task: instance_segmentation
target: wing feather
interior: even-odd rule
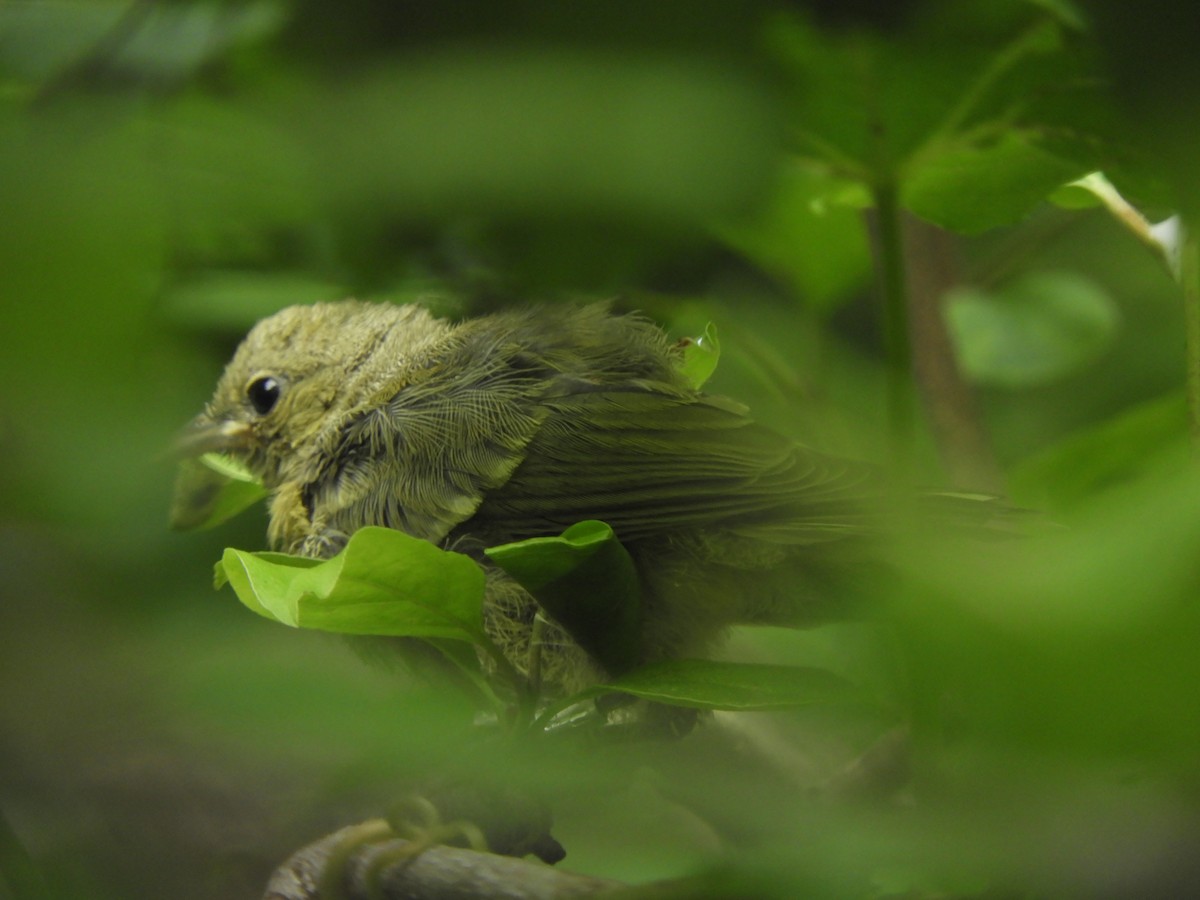
[[[546,416],[525,449],[525,458],[504,485],[489,492],[465,529],[485,527],[515,539],[554,532],[582,519],[595,518],[610,523],[623,540],[636,540],[684,528],[714,528],[781,543],[802,544],[822,542],[867,530],[874,518],[863,500],[879,490],[879,473],[870,465],[826,456],[755,424],[740,406],[725,400],[653,390],[581,390],[545,400]]]

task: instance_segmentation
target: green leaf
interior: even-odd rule
[[[199,458],[181,461],[177,472],[169,519],[172,528],[183,531],[209,529],[231,518],[265,498],[268,492],[256,478],[237,462],[220,454],[210,453]]]
[[[750,219],[720,227],[719,232],[724,242],[787,284],[804,304],[820,313],[831,313],[871,278],[870,252],[860,209],[870,203],[862,184],[831,176],[825,167],[794,159],[781,168],[769,202]]]
[[[344,633],[450,639],[480,643],[483,638],[482,611],[484,576],[478,565],[465,555],[444,551],[432,544],[391,529],[371,526],[358,530],[339,554],[324,562],[281,554],[251,553],[227,548],[218,568],[244,605],[261,615],[292,626]]]
[[[571,634],[574,639],[611,673],[627,671],[640,657],[640,595],[637,574],[632,560],[609,526],[603,522],[587,520],[573,525],[557,537],[536,538],[486,549],[487,556],[533,595],[540,605]]]
[[[1090,167],[1087,162],[1061,157],[1038,146],[1033,135],[1010,129],[993,143],[982,146],[967,143],[953,144],[923,155],[904,186],[902,200],[905,206],[919,216],[950,230],[970,234],[1017,222],[1064,184],[1087,173]]]
[[[947,296],[946,309],[947,322],[962,370],[975,382],[1010,388],[1024,388],[1051,382],[1077,370],[1094,361],[1108,348],[1118,328],[1118,313],[1111,298],[1086,278],[1067,272],[1032,273],[995,294],[972,288],[954,290]]]
[[[686,659],[659,663],[635,670],[608,684],[592,689],[591,693],[619,692],[665,704],[711,710],[760,711],[784,709],[853,699],[858,693],[853,685],[829,671],[815,668]]]
[[[720,346],[716,326],[710,322],[699,337],[686,339],[683,344],[682,359],[678,367],[688,380],[693,388],[698,390],[706,383],[715,371],[720,358]]]
[[[1134,481],[1161,464],[1165,454],[1175,454],[1181,461],[1186,454],[1187,408],[1184,392],[1180,389],[1128,409],[1108,420],[1076,433],[1019,464],[1011,474],[1009,489],[1014,501],[1041,508],[1066,509],[1086,501],[1099,491]]]

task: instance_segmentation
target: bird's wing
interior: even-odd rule
[[[872,519],[869,498],[881,491],[878,472],[868,464],[829,457],[755,424],[740,406],[725,400],[638,389],[583,389],[544,400],[546,415],[524,450],[524,458],[504,485],[490,491],[463,530],[482,529],[514,539],[553,533],[583,519],[600,519],[611,525],[622,540],[635,540],[680,529],[714,528],[781,543],[804,544],[827,541],[868,530]]]

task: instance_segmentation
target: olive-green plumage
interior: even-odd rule
[[[242,459],[271,491],[269,539],[275,549],[317,557],[331,556],[362,525],[383,525],[477,556],[482,547],[553,533],[587,518],[609,523],[634,559],[642,583],[645,655],[652,658],[699,652],[727,625],[738,622],[806,623],[828,613],[817,586],[863,537],[879,530],[878,514],[867,502],[883,493],[875,468],[820,454],[753,422],[742,405],[693,390],[679,369],[679,347],[645,318],[613,315],[605,306],[553,307],[497,314],[451,325],[418,307],[347,302],[288,308],[256,325],[236,352],[206,410],[185,440],[193,453],[216,448]],[[493,634],[520,667],[535,609],[532,598],[496,570],[490,570],[486,615]],[[596,676],[582,652],[561,632],[561,664],[549,676],[563,688]]]

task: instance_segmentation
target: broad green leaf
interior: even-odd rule
[[[1098,287],[1080,275],[1064,272],[1033,273],[994,294],[971,288],[958,289],[947,295],[946,310],[947,321],[960,364],[967,376],[976,382],[1010,388],[1025,388],[1054,381],[1081,368],[1097,359],[1111,343],[1118,326],[1118,313],[1112,300]]]
[[[484,576],[478,565],[464,555],[449,552],[395,530],[371,526],[358,530],[339,554],[323,561],[226,549],[219,567],[242,603],[255,612],[288,625],[344,633],[454,639],[473,642],[481,640]]]
[[[686,659],[657,663],[628,673],[612,682],[593,689],[592,693],[618,692],[665,704],[712,710],[761,711],[782,709],[848,700],[858,695],[854,686],[832,672],[815,668]]]
[[[709,379],[715,371],[720,358],[720,346],[716,326],[710,322],[699,337],[686,339],[683,345],[682,359],[678,367],[695,389],[700,389]]]
[[[781,168],[769,202],[750,220],[734,222],[719,229],[722,240],[792,288],[799,300],[817,312],[828,313],[853,294],[854,290],[869,281],[871,270],[870,252],[860,210],[870,202],[862,184],[831,176],[826,168],[794,159]]]
[[[1175,453],[1182,459],[1186,451],[1187,409],[1183,391],[1179,390],[1126,410],[1117,416],[1075,434],[1017,465],[1010,477],[1010,493],[1016,502],[1057,509],[1072,507],[1104,490],[1133,481],[1162,463],[1164,454]]]
[[[922,155],[903,186],[902,199],[905,206],[919,216],[950,230],[970,234],[1017,222],[1062,185],[1085,174],[1091,167],[1084,161],[1061,157],[1039,146],[1034,135],[1008,129],[996,141],[981,146],[968,143],[951,144]]]
[[[210,453],[199,458],[181,461],[178,469],[169,516],[171,528],[185,531],[211,528],[229,519],[265,498],[268,492],[255,477],[233,460],[220,454]]]
[[[489,558],[529,591],[543,608],[570,633],[574,639],[610,672],[624,672],[637,661],[640,651],[640,595],[637,574],[632,560],[607,524],[592,519],[574,524],[558,537],[536,538],[491,548],[485,551]]]

